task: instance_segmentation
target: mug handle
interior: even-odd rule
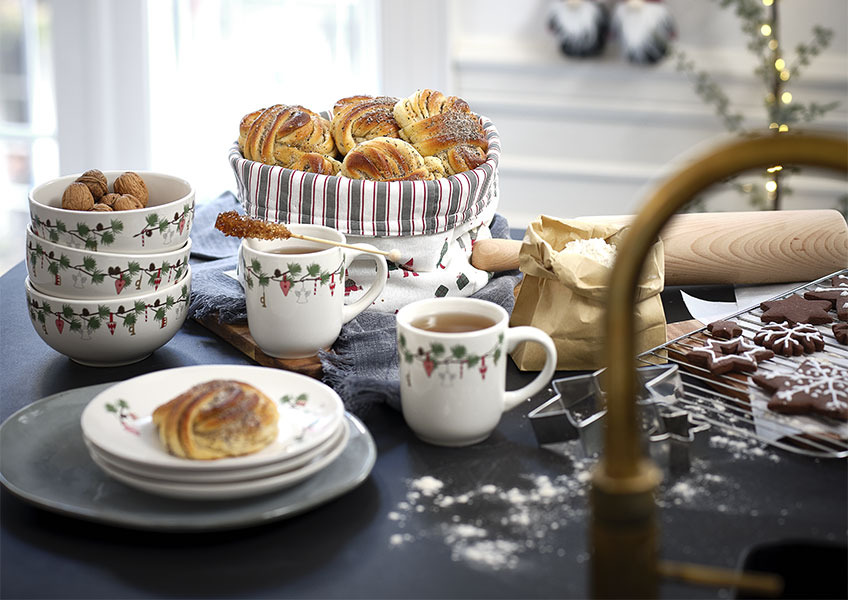
[[[243,259],[243,250],[244,240],[239,244],[237,253],[236,274],[237,281],[241,284],[242,288],[245,288],[244,280],[243,265],[242,267]]]
[[[345,261],[344,268],[346,269],[353,261],[357,256],[367,256],[371,258],[375,261],[377,268],[376,278],[374,282],[360,299],[353,303],[344,305],[342,316],[342,322],[346,323],[369,307],[384,289],[388,278],[388,270],[386,260],[383,255],[371,253],[366,250],[354,251],[345,250]],[[369,244],[360,243],[351,245],[356,248],[364,248],[372,250],[378,250],[377,248]]]
[[[519,326],[506,329],[506,337],[507,353],[511,352],[520,342],[535,342],[541,344],[546,354],[545,364],[539,374],[528,384],[516,390],[506,391],[504,395],[504,412],[510,410],[528,398],[542,390],[550,381],[556,368],[557,354],[555,344],[549,335],[540,329],[530,326]]]

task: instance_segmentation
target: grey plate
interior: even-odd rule
[[[238,500],[218,501],[189,501],[164,498],[136,490],[110,478],[93,463],[85,447],[80,426],[80,416],[87,403],[112,383],[63,392],[40,400],[16,412],[0,426],[0,482],[17,496],[41,508],[87,520],[139,529],[177,531],[204,531],[245,527],[297,515],[352,490],[367,478],[376,460],[376,447],[372,437],[360,420],[349,414],[345,415],[351,430],[351,436],[343,453],[326,468],[304,482],[286,490]]]

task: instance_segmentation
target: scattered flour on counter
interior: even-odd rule
[[[714,509],[721,513],[732,514],[748,514],[756,500],[740,492],[741,484],[726,476],[714,472],[715,466],[703,459],[693,458],[689,472],[661,484],[657,494],[657,504],[659,508],[680,508],[704,510]]]
[[[511,570],[520,568],[522,563],[546,554],[580,560],[575,548],[561,547],[556,533],[571,524],[585,521],[588,516],[587,498],[595,459],[584,456],[578,442],[562,444],[558,453],[571,460],[570,473],[557,476],[527,474],[515,485],[506,486],[496,481],[485,481],[470,489],[451,489],[451,483],[429,476],[407,481],[406,495],[387,515],[396,530],[389,538],[390,547],[401,547],[423,539],[439,541],[449,549],[452,560],[465,563],[475,568],[493,570]],[[732,478],[715,470],[722,465],[693,455],[688,473],[673,477],[667,475],[655,494],[658,508],[712,509],[725,514],[759,514],[758,501],[742,492],[743,486]],[[755,439],[742,437],[723,429],[720,433],[705,432],[710,446],[728,451],[733,459],[752,460],[756,457],[780,463],[780,456]]]
[[[514,569],[518,563],[518,553],[519,547],[517,543],[505,540],[484,540],[465,545],[456,545],[452,551],[452,558],[455,562],[460,560],[486,566],[495,569]]]
[[[409,534],[393,534],[390,538],[390,546],[399,546],[406,542],[411,542],[414,538]]]
[[[616,248],[601,238],[590,238],[588,239],[579,239],[566,243],[560,253],[573,254],[578,254],[599,263],[604,266],[611,268],[614,262],[616,253]]]
[[[466,563],[478,568],[497,570],[518,568],[523,554],[534,552],[566,556],[566,549],[558,546],[552,535],[570,522],[585,519],[589,476],[583,472],[595,461],[574,459],[574,473],[553,478],[545,475],[530,475],[525,477],[520,486],[507,487],[487,482],[474,489],[459,490],[454,494],[449,494],[445,482],[431,476],[409,481],[406,497],[387,517],[401,530],[391,535],[389,542],[392,547],[399,547],[419,539],[438,539],[450,549],[452,560]]]
[[[715,434],[710,437],[709,442],[710,446],[714,448],[720,448],[728,450],[734,458],[740,460],[766,457],[769,460],[776,463],[780,462],[780,456],[774,452],[766,449],[765,445],[757,440],[752,438],[742,437],[724,430],[723,434]]]
[[[685,475],[664,486],[664,491],[658,499],[658,506],[679,505],[685,505],[690,507],[699,505],[710,506],[714,505],[714,498],[719,491],[737,488],[723,476],[703,471],[703,465],[698,470],[694,469]]]
[[[690,483],[685,481],[677,481],[669,490],[669,494],[676,496],[682,501],[691,501],[698,492],[698,488],[694,486]]]
[[[425,476],[412,482],[412,487],[420,491],[424,496],[431,496],[438,493],[443,487],[443,482],[431,476]]]

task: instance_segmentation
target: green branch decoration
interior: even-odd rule
[[[444,344],[437,342],[431,342],[427,348],[420,346],[413,351],[408,345],[406,338],[403,334],[399,334],[399,349],[405,363],[420,362],[428,378],[436,371],[454,365],[459,367],[459,377],[462,378],[466,368],[477,368],[483,380],[490,364],[497,364],[503,353],[504,334],[500,333],[494,347],[482,354],[470,354],[464,345],[458,344],[447,348]],[[487,360],[491,361],[488,365]]]
[[[289,394],[284,395],[280,399],[280,403],[294,408],[303,406],[307,404],[308,400],[308,395],[305,393],[301,393],[296,396]]]
[[[74,242],[79,243],[83,248],[93,251],[97,251],[99,246],[108,246],[114,243],[116,235],[122,232],[124,227],[122,222],[117,219],[111,219],[108,224],[98,223],[93,227],[83,223],[77,223],[75,227],[69,227],[62,221],[51,222],[50,218],[42,221],[37,214],[32,217],[33,231],[42,233],[45,238],[54,243],[61,243],[63,236]]]
[[[193,204],[189,203],[184,205],[181,211],[175,213],[172,218],[154,213],[147,215],[145,226],[139,231],[132,236],[135,238],[141,238],[142,248],[145,244],[145,239],[151,237],[155,232],[163,236],[176,233],[182,234],[190,218],[193,211]]]
[[[46,251],[38,241],[33,245],[31,241],[28,247],[31,267],[35,269],[37,265],[53,275],[55,285],[61,285],[62,275],[66,272],[74,272],[76,287],[84,287],[89,282],[95,286],[103,284],[107,278],[113,281],[117,294],[121,293],[126,286],[137,280],[136,288],[140,290],[141,280],[136,277],[146,277],[145,283],[156,291],[163,280],[178,281],[186,271],[187,265],[182,259],[173,264],[167,260],[158,265],[151,262],[145,269],[136,261],[129,261],[124,269],[118,266],[107,267],[105,273],[99,266],[96,258],[90,255],[84,256],[81,264],[73,265],[69,257],[61,252],[57,258],[54,251]]]
[[[840,102],[819,103],[815,102],[801,102],[785,89],[789,82],[797,81],[804,69],[818,56],[828,48],[833,37],[833,30],[820,26],[813,26],[810,41],[796,45],[794,58],[782,48],[779,37],[779,0],[714,0],[723,9],[732,8],[747,39],[747,49],[758,58],[754,74],[765,86],[764,103],[767,119],[767,128],[777,134],[789,131],[795,124],[815,121],[838,107]],[[745,127],[743,115],[732,107],[732,102],[709,72],[701,69],[685,52],[678,50],[674,52],[677,60],[675,68],[692,82],[695,92],[705,104],[712,106],[725,129],[733,133],[746,134],[751,130]],[[781,198],[792,193],[785,180],[790,171],[782,165],[775,165],[763,172],[764,184],[759,185],[734,183],[734,188],[747,196],[751,205],[761,209],[781,209]],[[703,202],[695,201],[696,207]]]
[[[686,74],[693,83],[696,92],[705,104],[712,105],[716,113],[728,131],[735,132],[741,128],[744,117],[741,113],[731,111],[731,102],[720,86],[707,71],[698,71],[696,63],[692,60],[682,51],[678,51],[674,54],[677,61],[676,69]]]
[[[53,222],[49,219],[42,220],[37,214],[31,217],[32,229],[38,235],[50,241],[94,251],[110,246],[115,243],[117,237],[125,231],[125,223],[118,217],[110,218],[108,222],[99,222],[93,225],[82,223],[71,226],[60,220]],[[139,239],[143,248],[146,240],[157,233],[166,239],[183,233],[193,217],[194,205],[193,201],[183,205],[181,209],[174,213],[173,218],[161,217],[155,213],[148,214],[141,230],[131,236]]]
[[[106,403],[105,406],[106,411],[115,414],[124,430],[140,437],[141,433],[136,427],[131,424],[132,421],[138,420],[138,416],[132,411],[127,401],[123,399],[119,399],[114,403]]]
[[[243,257],[242,262],[242,270],[244,274],[245,283],[250,290],[255,285],[259,285],[263,290],[269,286],[272,281],[278,283],[284,296],[287,296],[294,286],[298,284],[303,288],[298,293],[298,301],[302,303],[307,301],[308,295],[305,290],[307,283],[312,283],[312,295],[316,294],[319,286],[327,286],[333,296],[338,283],[343,283],[344,262],[343,261],[332,271],[323,270],[319,264],[313,263],[306,265],[304,273],[304,266],[295,262],[287,263],[285,272],[277,268],[271,273],[266,273],[259,259],[253,258],[249,263]],[[264,292],[261,301],[263,306],[266,306]]]
[[[94,311],[84,308],[77,312],[69,305],[64,304],[56,308],[48,301],[41,302],[29,296],[29,313],[33,322],[40,325],[45,334],[49,335],[48,320],[49,318],[60,336],[67,329],[71,332],[80,333],[83,339],[90,339],[92,334],[105,326],[113,337],[118,330],[116,325],[121,324],[130,336],[136,335],[135,327],[141,317],[146,321],[150,318],[159,323],[160,328],[166,327],[169,314],[179,306],[188,305],[189,297],[188,285],[183,285],[179,297],[167,295],[164,302],[158,299],[152,303],[148,304],[141,300],[134,300],[127,306],[121,305],[114,311],[105,305],[98,305]]]

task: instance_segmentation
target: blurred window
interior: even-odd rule
[[[238,137],[238,125],[244,114],[275,104],[299,104],[316,111],[329,110],[336,99],[353,94],[370,93],[378,89],[377,58],[377,8],[375,0],[200,0],[192,2],[149,2],[151,150],[152,169],[176,173],[194,183],[200,200],[235,188],[234,176],[227,160],[228,149]]]
[[[27,192],[34,182],[56,176],[58,172],[58,148],[56,136],[56,116],[52,77],[50,12],[46,0],[0,0],[0,162],[0,273],[8,267],[9,255],[23,256],[23,229],[27,213]]]
[[[227,159],[228,149],[237,138],[241,116],[276,103],[300,104],[317,111],[330,110],[334,101],[350,94],[373,93],[379,89],[379,0],[123,0],[108,4],[103,0],[0,0],[0,274],[23,257],[23,232],[27,218],[27,191],[35,184],[66,173],[131,164],[138,169],[160,170],[184,177],[194,184],[199,201],[235,188],[235,180]],[[124,89],[147,89],[145,98],[130,97],[142,118],[127,122]],[[82,25],[121,34],[81,40],[76,32]],[[128,88],[120,80],[138,68],[145,68],[150,76],[138,78],[142,85]],[[120,130],[131,140],[141,126],[140,135],[148,137],[135,148],[113,137]],[[98,96],[80,94],[79,85],[100,86],[107,92]],[[53,40],[74,40],[74,46],[52,53]],[[79,64],[97,65],[96,72],[79,71]]]
[[[3,164],[2,188],[5,206],[14,195],[7,194],[20,189],[25,193],[31,184],[42,177],[53,177],[57,172],[56,119],[52,79],[53,69],[50,44],[51,36],[50,12],[44,0],[1,0],[0,5],[0,139]],[[25,206],[25,201],[14,201],[16,207]]]

